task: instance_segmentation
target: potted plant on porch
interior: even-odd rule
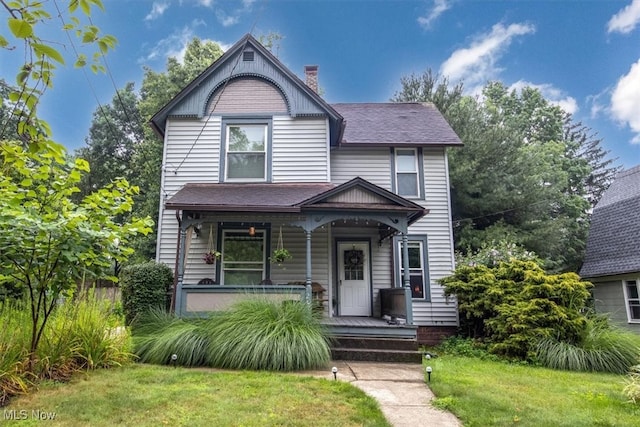
[[[214,264],[221,255],[221,253],[217,251],[213,248],[213,231],[212,226],[210,226],[209,233],[207,250],[204,254],[202,258],[206,264]]]
[[[271,263],[275,263],[279,266],[287,260],[292,258],[291,254],[285,247],[284,249],[282,234],[282,227],[280,227],[278,241],[276,248],[269,259]]]

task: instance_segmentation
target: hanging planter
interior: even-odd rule
[[[292,258],[292,256],[288,250],[283,247],[282,227],[280,227],[278,240],[277,247],[273,252],[269,259],[271,263],[279,264],[279,266],[287,260]]]
[[[221,255],[221,253],[215,250],[213,244],[213,230],[211,225],[210,225],[207,250],[201,259],[207,264],[214,264]]]

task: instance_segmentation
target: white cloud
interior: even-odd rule
[[[594,95],[589,95],[586,99],[586,103],[591,105],[590,110],[590,117],[593,119],[597,118],[603,113],[608,113],[609,111],[605,98],[610,98],[612,89],[609,86],[602,91]]]
[[[451,7],[452,0],[433,0],[433,6],[426,16],[420,16],[417,20],[420,26],[426,29],[429,29],[434,21],[443,13]]]
[[[215,0],[198,0],[198,3],[202,6],[206,7],[210,7],[213,5],[214,1]]]
[[[526,87],[531,87],[539,90],[543,97],[551,103],[551,104],[556,105],[563,109],[567,113],[572,114],[576,113],[579,109],[576,99],[570,96],[564,91],[548,83],[540,84],[535,84],[524,80],[520,80],[510,86],[510,90],[520,91]]]
[[[510,24],[506,27],[499,23],[493,26],[490,32],[476,36],[469,47],[456,50],[440,67],[440,73],[453,81],[463,81],[468,88],[479,86],[496,77],[502,71],[496,64],[503,55],[514,37],[535,33],[535,26],[523,23]]]
[[[633,0],[631,4],[622,9],[610,19],[607,25],[607,29],[608,33],[614,32],[618,32],[623,34],[627,34],[634,30],[636,26],[640,21],[640,0]]]
[[[152,10],[145,16],[144,20],[147,21],[155,20],[156,19],[163,15],[166,10],[167,10],[169,6],[169,2],[163,2],[155,1],[152,6]]]
[[[180,29],[175,31],[167,37],[159,41],[152,47],[147,55],[139,60],[139,62],[144,62],[155,61],[161,59],[165,59],[169,57],[175,57],[179,62],[183,61],[187,45],[193,38],[195,36],[194,29],[201,25],[205,25],[204,21],[200,20],[194,20],[192,23]]]
[[[610,110],[613,118],[620,122],[629,126],[632,131],[636,134],[631,142],[633,143],[640,144],[640,59],[636,63],[632,64],[629,73],[621,77],[618,81],[612,93]]]
[[[239,21],[239,16],[236,16],[228,15],[223,11],[219,9],[219,10],[216,11],[216,17],[219,23],[224,27],[228,27],[237,24]]]

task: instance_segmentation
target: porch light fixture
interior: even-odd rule
[[[333,377],[334,375],[334,380],[337,380],[337,376],[338,368],[334,366],[332,369]]]
[[[431,366],[427,366],[426,368],[427,378],[428,376],[428,381],[430,384],[431,375],[432,371],[432,367]]]
[[[249,232],[249,236],[255,236],[255,228],[254,226],[250,226],[249,229],[248,234]]]

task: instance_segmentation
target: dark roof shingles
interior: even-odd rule
[[[413,146],[428,145],[442,146],[447,145],[462,145],[461,141],[435,106],[429,103],[341,103],[330,105],[345,119],[346,125],[341,144],[379,145],[409,145]]]
[[[640,165],[619,174],[596,206],[592,215],[584,263],[580,272],[583,277],[597,277],[635,272],[640,272]]]

